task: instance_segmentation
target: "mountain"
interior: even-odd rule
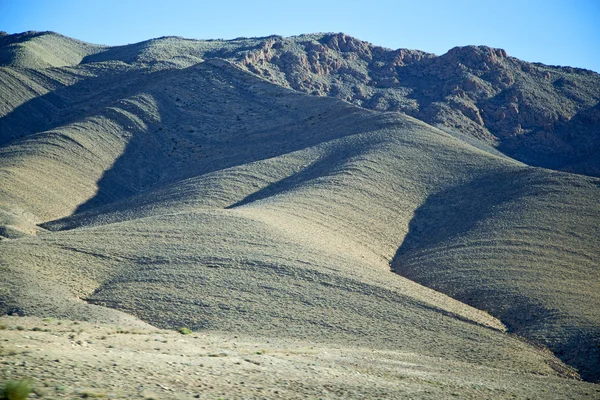
[[[600,280],[598,144],[599,75],[590,71],[525,63],[489,47],[456,48],[439,57],[421,51],[384,49],[341,34],[200,41],[168,37],[120,47],[93,46],[49,32],[0,36],[0,238],[0,261],[4,283],[0,296],[1,313],[175,329],[184,325],[196,331],[291,339],[419,355],[431,370],[452,364],[463,380],[475,369],[497,377],[519,398],[545,389],[544,380],[523,383],[535,374],[558,380],[555,396],[588,391],[591,386],[568,379],[579,376],[594,383],[600,379]],[[506,397],[507,393],[489,392],[489,397]]]

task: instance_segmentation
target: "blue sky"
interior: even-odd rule
[[[51,30],[88,42],[112,45],[131,43],[166,35],[173,35],[200,39],[262,36],[277,34],[285,36],[316,32],[343,32],[375,44],[391,48],[412,48],[442,54],[454,46],[473,44],[504,48],[510,55],[526,60],[555,65],[568,65],[600,71],[600,0],[506,0],[502,1],[482,0],[423,0],[319,1],[309,0],[251,1],[215,0],[211,1],[55,0],[0,0],[0,29],[12,33],[30,30]]]

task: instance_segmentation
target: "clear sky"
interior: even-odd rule
[[[510,55],[526,60],[555,65],[568,65],[600,71],[600,0],[411,0],[373,0],[369,1],[347,0],[278,0],[245,1],[241,0],[184,1],[82,0],[0,0],[0,29],[12,33],[34,30],[50,30],[88,42],[112,45],[131,43],[161,36],[172,35],[198,39],[264,36],[275,34],[286,36],[317,32],[342,32],[384,47],[419,49],[441,55],[454,46],[473,44],[504,48]]]

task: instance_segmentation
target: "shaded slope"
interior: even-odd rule
[[[598,309],[600,288],[600,249],[598,245],[600,212],[597,199],[600,194],[600,182],[596,179],[584,179],[569,175],[536,170],[517,170],[486,176],[431,196],[415,213],[408,233],[393,262],[394,270],[400,274],[499,317],[512,331],[549,347],[566,362],[577,367],[585,379],[598,381],[599,364],[600,314]]]
[[[239,54],[234,56],[250,70],[274,82],[288,84],[295,89],[311,94],[334,96],[364,107],[378,110],[401,111],[452,132],[458,131],[497,145],[502,152],[531,165],[595,175],[599,164],[590,158],[600,148],[600,144],[594,123],[571,123],[572,118],[596,106],[600,100],[600,75],[591,71],[565,67],[557,67],[528,63],[508,56],[504,50],[480,46],[457,47],[438,57],[417,51],[403,49],[391,50],[378,47],[343,34],[300,35],[293,38],[266,38],[259,48],[250,51],[248,55]]]
[[[492,319],[403,279],[389,274],[384,264],[357,243],[348,243],[349,236],[338,234],[343,241],[335,246],[331,222],[324,227],[301,220],[286,226],[275,219],[276,214],[239,208],[228,210],[202,210],[155,216],[91,228],[58,232],[32,240],[6,243],[3,254],[18,271],[33,265],[44,271],[42,278],[86,298],[88,302],[117,308],[135,314],[157,325],[170,327],[186,324],[198,329],[216,329],[256,334],[297,337],[398,349],[504,369],[516,368],[551,374],[545,363],[554,365],[552,359],[497,331],[482,327],[475,321],[495,325]],[[76,311],[66,304],[68,297],[63,296],[50,303],[60,315],[77,316]],[[27,313],[40,311],[28,298],[17,298],[20,309]],[[290,222],[290,216],[284,213],[281,219]],[[28,244],[38,243],[34,252]],[[315,245],[328,239],[326,246]],[[344,247],[353,249],[345,254]]]
[[[70,214],[78,207],[89,208],[184,178],[288,152],[356,131],[352,125],[342,119],[349,115],[366,118],[380,125],[366,111],[350,107],[328,99],[310,99],[254,78],[223,61],[216,60],[183,70],[150,72],[138,71],[124,72],[132,81],[129,86],[107,89],[101,86],[96,94],[87,94],[87,101],[78,104],[81,108],[90,103],[90,110],[83,115],[72,115],[69,107],[52,118],[40,117],[32,126],[30,134],[12,141],[0,150],[4,185],[0,197],[5,209],[15,206],[24,207],[39,217],[37,221],[53,219]],[[80,94],[101,83],[125,77],[118,72],[110,78],[107,73],[58,90],[61,101],[52,93],[26,102],[2,120],[10,126],[13,118],[20,120],[30,107],[48,109],[45,103],[72,103],[81,99]],[[53,173],[52,186],[34,184]],[[70,191],[69,195],[55,189],[57,182]],[[35,134],[34,127],[53,129]],[[31,196],[30,188],[35,185],[38,192]],[[280,101],[273,103],[269,96],[276,96]],[[318,130],[314,125],[318,122],[322,123]],[[110,97],[103,96],[110,91]]]
[[[139,93],[140,86],[147,85],[152,78],[157,79],[157,75],[151,75],[147,68],[133,68],[121,63],[113,63],[98,64],[75,68],[32,70],[6,68],[0,69],[0,78],[9,88],[4,95],[5,111],[0,121],[0,143],[4,144],[37,133],[80,121],[93,116],[119,100]]]
[[[107,211],[114,207],[115,216],[109,221],[90,222],[96,226],[43,234],[37,237],[4,242],[1,257],[5,284],[4,311],[86,318],[117,318],[107,310],[103,317],[77,299],[127,312],[159,326],[175,327],[185,323],[196,329],[214,329],[359,344],[382,348],[404,348],[408,351],[504,369],[522,369],[551,375],[560,366],[553,358],[505,334],[495,319],[388,272],[387,261],[399,244],[400,237],[389,234],[405,231],[411,212],[429,192],[488,168],[490,162],[504,169],[513,163],[489,156],[419,122],[394,115],[378,115],[329,99],[315,99],[273,87],[246,74],[248,80],[229,81],[238,71],[224,63],[178,72],[156,87],[166,84],[184,105],[194,99],[186,97],[198,86],[189,86],[189,79],[213,76],[216,82],[227,82],[228,100],[239,111],[237,100],[256,110],[265,99],[265,89],[282,94],[268,100],[272,107],[290,110],[288,114],[261,112],[240,115],[262,129],[248,132],[245,142],[235,136],[241,128],[228,125],[237,118],[228,113],[200,119],[219,134],[205,144],[212,146],[210,162],[159,164],[164,169],[178,167],[164,178],[165,187],[157,183],[136,196],[120,199],[99,194],[115,187],[115,178],[105,188],[101,178],[97,199]],[[180,113],[176,104],[166,107],[164,101],[142,102],[154,93],[139,94],[135,105],[116,114],[130,113],[126,123],[117,119],[111,107],[98,117],[113,125],[115,139],[120,131],[144,137],[152,130],[127,131],[124,127],[137,121],[140,127],[157,106],[161,122],[173,130],[177,123],[194,123],[194,114],[208,111],[219,97],[219,91],[206,90],[204,106],[190,107]],[[111,166],[93,166],[106,177],[116,168],[124,182],[139,182],[122,175],[129,169],[143,171],[131,143],[118,142],[125,147]],[[108,135],[95,135],[93,129],[81,127],[80,147],[97,152]],[[210,187],[211,178],[230,198],[215,195],[214,205],[197,195]],[[82,157],[65,144],[54,158],[69,165]],[[43,147],[48,136],[40,133],[22,140]],[[197,192],[178,192],[178,180],[193,172],[196,176],[181,181],[181,185],[191,185]],[[81,165],[73,169],[89,182],[95,178]],[[36,298],[31,292],[50,283],[53,289]],[[179,161],[193,153],[194,146],[181,146]],[[164,193],[181,194],[174,205],[164,198]],[[393,190],[381,191],[387,185],[406,191],[401,198]],[[141,141],[133,147],[152,149],[151,141]],[[473,162],[467,170],[462,159],[468,155]],[[94,218],[93,207],[79,215]],[[27,170],[33,167],[26,162],[15,169]],[[65,132],[75,135],[76,129],[64,126]],[[71,228],[77,225],[78,215],[72,217]],[[191,144],[196,135],[186,130]],[[60,213],[50,207],[46,213]]]

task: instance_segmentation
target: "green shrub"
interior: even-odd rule
[[[178,331],[179,333],[185,335],[191,334],[192,332],[189,328],[185,327],[182,327],[178,329]]]
[[[20,400],[27,399],[32,390],[32,384],[31,380],[27,379],[23,379],[18,381],[6,381],[0,391],[0,399],[5,400]]]

